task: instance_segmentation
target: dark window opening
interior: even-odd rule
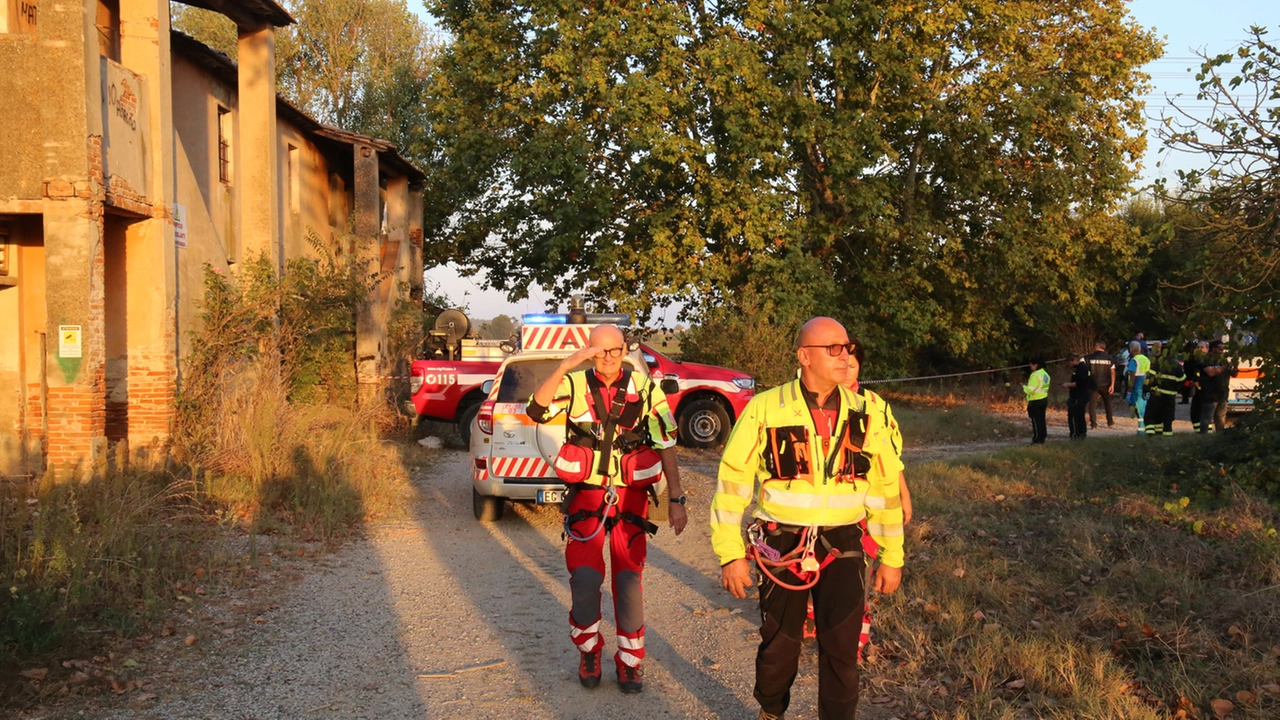
[[[219,178],[222,183],[231,184],[232,180],[231,154],[231,113],[228,109],[219,107],[217,120],[218,130],[218,144]]]

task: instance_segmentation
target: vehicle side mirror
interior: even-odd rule
[[[488,396],[493,388],[494,380],[491,379],[486,381],[482,384],[481,389],[482,393],[486,396]]]
[[[680,389],[678,381],[674,379],[667,378],[660,381],[660,388],[663,390],[664,394],[670,395],[678,393]]]

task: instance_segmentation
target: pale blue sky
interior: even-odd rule
[[[1148,117],[1158,119],[1162,112],[1171,112],[1170,97],[1187,109],[1203,108],[1195,100],[1196,84],[1194,77],[1199,62],[1194,53],[1201,50],[1214,54],[1230,51],[1244,39],[1249,25],[1260,25],[1272,29],[1272,40],[1280,40],[1280,2],[1256,0],[1220,0],[1210,3],[1187,0],[1131,0],[1130,11],[1138,23],[1153,30],[1166,42],[1165,56],[1145,67],[1152,76],[1153,90],[1146,98]],[[488,318],[503,313],[513,315],[545,311],[547,292],[533,287],[529,299],[518,303],[508,303],[500,292],[482,289],[476,278],[461,278],[453,267],[439,267],[427,271],[427,283],[438,283],[441,291],[453,300],[468,307],[473,318]],[[1157,154],[1159,142],[1151,135],[1142,175],[1143,181],[1148,182],[1162,176],[1172,177],[1174,169],[1194,167],[1196,159],[1183,155]],[[426,18],[422,5],[410,0],[411,7]],[[675,324],[675,312],[668,311],[667,325]]]

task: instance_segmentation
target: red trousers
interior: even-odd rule
[[[617,505],[603,505],[607,491],[593,487],[576,492],[568,510],[570,518],[580,511],[591,512],[602,510],[610,529],[599,531],[602,519],[593,517],[580,518],[569,527],[571,534],[565,551],[566,563],[570,576],[572,607],[570,615],[571,638],[581,652],[598,652],[600,644],[601,592],[605,571],[604,550],[607,538],[611,561],[611,587],[613,595],[618,649],[614,659],[618,665],[638,666],[645,656],[642,574],[647,554],[647,533],[643,527],[624,519],[625,514],[646,519],[649,499],[648,491],[617,488]]]

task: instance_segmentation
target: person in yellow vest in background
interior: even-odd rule
[[[808,600],[812,594],[819,645],[818,693],[819,717],[831,720],[854,720],[859,692],[858,646],[866,597],[867,558],[862,548],[862,520],[876,542],[881,563],[871,584],[877,592],[892,593],[899,587],[904,556],[902,512],[899,485],[901,466],[887,432],[872,433],[865,400],[843,386],[853,347],[845,328],[832,318],[820,317],[809,320],[798,334],[796,349],[800,378],[754,396],[735,425],[723,453],[710,518],[712,542],[722,568],[722,586],[739,599],[752,584],[750,556],[760,572],[761,641],[757,650],[754,696],[761,706],[760,719],[781,718],[790,703],[790,690],[797,673]],[[748,527],[749,545],[743,538],[742,515],[756,498],[755,521]]]
[[[1146,407],[1145,382],[1151,363],[1142,344],[1137,339],[1129,344],[1130,356],[1127,369],[1130,380],[1130,391],[1126,399],[1129,405],[1133,408],[1135,416],[1138,420],[1138,434],[1145,434],[1145,411]]]
[[[1041,444],[1046,441],[1047,435],[1046,415],[1048,400],[1048,394],[1051,381],[1048,373],[1044,368],[1044,360],[1036,359],[1029,363],[1031,371],[1027,384],[1022,387],[1027,401],[1027,411],[1031,421],[1033,433],[1032,444]]]

